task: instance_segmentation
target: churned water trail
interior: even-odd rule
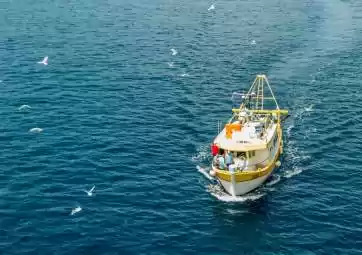
[[[196,166],[196,167],[198,171],[199,172],[203,175],[209,180],[214,180],[214,178],[212,176],[211,177],[207,171],[207,169],[199,166]]]

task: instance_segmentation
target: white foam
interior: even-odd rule
[[[255,45],[256,43],[255,39],[254,41],[253,39],[251,42],[251,45]]]
[[[302,171],[301,169],[297,168],[294,169],[285,171],[284,176],[284,177],[289,179],[290,178],[301,173]]]
[[[171,68],[175,67],[174,66],[174,63],[172,62],[168,62],[168,66]]]
[[[297,110],[295,116],[296,119],[301,119],[304,112],[305,112],[304,107],[303,109]]]
[[[273,178],[270,182],[266,183],[266,186],[270,187],[278,183],[281,179],[282,178],[278,175],[273,175]]]
[[[196,162],[200,162],[204,160],[208,160],[211,154],[210,155],[210,151],[209,146],[207,146],[203,145],[205,146],[200,146],[197,151],[196,155],[192,156],[192,161]]]
[[[196,167],[198,171],[199,172],[204,175],[207,179],[212,180],[214,180],[214,178],[209,175],[207,169],[203,168],[199,166],[196,166]]]
[[[218,200],[226,202],[238,202],[253,201],[259,199],[265,195],[267,193],[251,193],[241,196],[232,196],[225,192],[221,186],[217,184],[209,184],[207,189],[210,194],[218,199]]]
[[[294,127],[294,125],[291,125],[287,127],[286,133],[289,138],[291,134],[291,131]]]
[[[243,211],[231,209],[229,208],[227,208],[226,211],[231,214],[236,215],[234,214],[238,214],[245,213]]]
[[[267,187],[265,190],[269,192],[270,192],[277,190],[273,187]]]
[[[33,128],[29,130],[29,132],[34,133],[39,133],[43,131],[43,129],[41,128],[35,127],[37,128]]]
[[[310,114],[313,110],[313,104],[311,104],[307,107],[304,107],[297,109],[293,119],[290,125],[286,129],[286,135],[287,139],[285,149],[285,155],[284,160],[287,165],[287,171],[282,167],[281,179],[286,178],[288,179],[294,176],[298,175],[303,172],[303,166],[306,160],[312,158],[308,155],[306,155],[303,151],[298,148],[298,144],[296,140],[291,140],[291,134],[295,126],[299,126],[302,125],[303,117]],[[317,133],[317,128],[313,128],[305,132],[305,139],[312,133]],[[280,181],[280,177],[279,180],[272,180],[271,182],[266,184],[267,187],[275,184]],[[295,130],[299,132],[301,130]]]
[[[219,200],[225,202],[239,202],[254,201],[259,199],[263,197],[266,193],[256,194],[250,194],[242,196],[234,196],[236,197],[226,194],[226,193],[223,195],[212,193],[211,194]]]
[[[189,77],[190,75],[186,73],[184,73],[179,76],[183,77]]]
[[[301,163],[303,161],[307,160],[311,158],[311,156],[307,155],[303,155],[303,153],[298,151],[298,150],[295,149],[288,152],[288,153],[290,157],[287,157],[287,160],[290,160],[291,163]]]

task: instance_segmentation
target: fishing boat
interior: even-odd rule
[[[243,195],[257,188],[265,182],[272,173],[274,169],[281,166],[280,157],[283,152],[282,125],[283,120],[288,116],[288,111],[280,109],[277,101],[267,79],[266,75],[257,75],[248,92],[240,94],[241,98],[238,107],[232,109],[232,116],[215,138],[211,146],[212,156],[213,154],[212,168],[210,171],[210,175],[216,178],[223,187],[225,191],[233,196]]]

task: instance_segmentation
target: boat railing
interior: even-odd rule
[[[267,158],[265,159],[260,161],[256,163],[249,165],[245,165],[244,168],[240,169],[240,171],[243,171],[247,169],[248,168],[249,168],[253,169],[255,166],[255,170],[252,171],[254,171],[258,170],[258,169],[263,167],[268,164],[268,162],[269,158]]]
[[[255,170],[252,171],[254,171],[258,170],[260,168],[266,167],[264,166],[268,164],[269,157],[265,159],[260,161],[256,163],[249,165],[247,165],[245,164],[246,160],[244,159],[243,161],[244,163],[242,167],[240,167],[240,164],[238,164],[235,170],[238,171],[243,171],[247,169],[248,168],[254,168],[255,166]],[[220,169],[213,161],[212,166],[214,168],[216,168],[220,170],[227,170],[229,171],[228,167],[226,165],[226,169]],[[238,159],[240,159],[239,157]]]

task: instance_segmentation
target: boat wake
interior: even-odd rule
[[[302,120],[305,115],[309,116],[314,110],[314,105],[312,104],[308,105],[310,106],[304,107],[296,111],[295,118],[297,120]]]
[[[205,168],[203,168],[197,165],[196,167],[198,171],[199,172],[203,175],[208,179],[211,181],[215,179],[214,178],[208,174],[208,170]]]
[[[231,208],[227,208],[226,211],[230,214],[234,215],[241,214],[245,213],[245,211],[230,209]]]
[[[272,176],[272,180],[266,183],[265,186],[270,187],[271,187],[280,182],[281,178],[281,176],[276,174]]]
[[[291,131],[294,127],[294,125],[289,125],[291,126],[288,126],[286,130],[286,134],[288,138],[291,136]]]
[[[294,176],[298,175],[303,172],[303,165],[305,165],[306,161],[310,159],[310,156],[305,154],[297,145],[297,141],[293,140],[293,131],[298,132],[297,127],[303,125],[299,122],[303,122],[305,116],[309,116],[312,111],[314,111],[313,106],[315,105],[311,104],[309,106],[303,107],[296,111],[296,113],[290,124],[286,129],[286,140],[287,138],[285,149],[285,158],[284,156],[285,166],[283,168],[281,177],[288,179]],[[318,131],[314,128],[312,128],[306,132],[306,134],[302,137],[307,138],[308,135],[316,133]]]
[[[198,163],[206,161],[211,160],[210,150],[209,146],[205,145],[198,147],[196,154],[193,156],[192,157],[192,161],[196,163]]]
[[[302,170],[298,168],[291,170],[286,170],[284,173],[283,177],[288,178],[288,179],[301,173],[302,173]]]

